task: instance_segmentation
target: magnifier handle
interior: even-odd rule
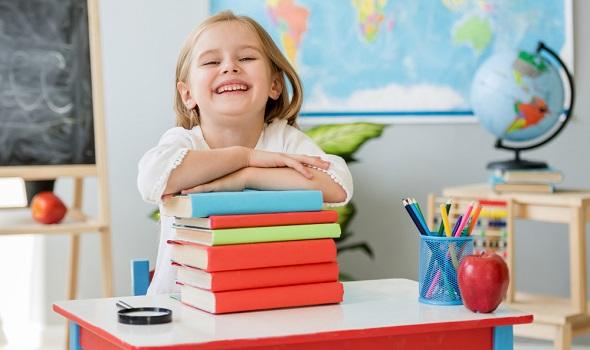
[[[133,308],[132,306],[121,300],[119,300],[118,302],[117,300],[116,306],[118,306],[120,308],[125,309],[129,309]]]

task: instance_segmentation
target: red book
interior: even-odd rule
[[[338,277],[339,271],[337,262],[329,262],[325,263],[320,263],[273,267],[253,269],[210,272],[195,268],[176,264],[177,266],[177,280],[180,284],[210,290],[215,292],[222,291],[259,288],[326,282],[333,282],[338,281]]]
[[[331,223],[336,223],[338,219],[338,213],[333,210],[321,210],[323,211],[301,212],[267,213],[261,214],[225,215],[214,215],[203,218],[175,218],[174,225],[212,229],[251,227],[277,226],[288,225],[308,224]]]
[[[171,240],[166,241],[171,245],[171,259],[179,264],[195,267],[209,272],[246,269],[268,267],[305,264],[336,261],[336,245],[332,239],[317,239],[313,240],[284,241],[276,242],[254,243],[214,246],[208,246],[190,242]]]
[[[340,303],[343,299],[343,285],[339,282],[318,283],[286,286],[219,292],[214,292],[185,285],[180,285],[180,299],[183,303],[214,314],[293,307]]]

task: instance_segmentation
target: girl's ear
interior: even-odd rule
[[[282,92],[283,84],[282,80],[279,75],[281,73],[276,73],[273,78],[273,80],[269,94],[269,97],[274,100],[277,100],[280,96]]]
[[[181,81],[177,82],[177,89],[184,104],[187,109],[189,110],[193,109],[196,105],[197,104],[195,100],[193,99],[189,88],[187,84]]]

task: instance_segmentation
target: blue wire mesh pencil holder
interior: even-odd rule
[[[459,305],[463,303],[459,289],[457,277],[458,268],[461,261],[464,256],[471,255],[473,251],[473,236],[461,237],[451,237],[429,236],[420,235],[421,240],[420,244],[419,267],[419,290],[420,294],[419,301],[423,303],[442,305]]]

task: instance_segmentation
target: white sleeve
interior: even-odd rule
[[[286,126],[284,137],[285,152],[289,153],[319,156],[323,159],[331,163],[330,167],[326,170],[315,167],[314,168],[328,174],[334,181],[341,186],[346,193],[346,198],[343,202],[335,203],[326,203],[327,206],[334,207],[346,205],[351,200],[353,193],[353,181],[352,176],[345,161],[340,157],[335,155],[327,154],[318,146],[314,142],[314,141],[301,131],[291,126]]]
[[[188,151],[193,148],[189,131],[180,127],[176,127],[168,130],[161,138],[158,145],[147,151],[139,161],[137,183],[139,191],[143,199],[147,202],[155,204],[159,204],[171,172],[181,164]]]

